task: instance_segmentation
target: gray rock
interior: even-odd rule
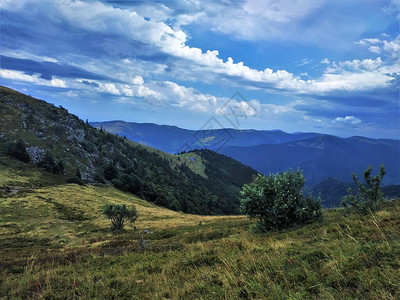
[[[46,151],[42,148],[35,146],[31,147],[27,147],[26,149],[31,159],[34,163],[38,163],[43,157],[44,156]]]

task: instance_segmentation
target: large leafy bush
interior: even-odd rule
[[[291,170],[267,176],[259,175],[249,184],[244,185],[241,192],[241,210],[251,218],[257,219],[257,228],[262,231],[274,229],[281,229],[310,223],[320,219],[322,215],[320,199],[314,200],[311,195],[304,197],[304,176],[300,170],[295,171]]]

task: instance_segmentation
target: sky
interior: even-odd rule
[[[132,122],[166,124],[190,129],[230,127],[239,129],[282,130],[289,132],[319,132],[346,137],[356,135],[378,138],[400,139],[400,110],[399,89],[400,67],[400,0],[220,0],[144,1],[0,0],[0,84],[66,108],[83,119],[91,121],[124,120]]]

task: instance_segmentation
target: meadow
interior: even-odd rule
[[[20,163],[2,158],[0,172],[0,298],[5,299],[250,299],[399,299],[400,292],[400,200],[388,201],[383,210],[373,215],[362,216],[339,209],[325,210],[323,221],[302,227],[278,232],[254,233],[251,228],[253,221],[243,216],[202,216],[185,214],[162,208],[106,185],[78,185],[65,183],[62,177],[48,175],[35,168],[18,171]],[[110,221],[100,212],[104,203],[135,204],[140,217],[131,227],[128,223],[124,232],[110,233]],[[139,243],[140,237],[144,238],[144,251]]]

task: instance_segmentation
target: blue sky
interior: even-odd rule
[[[85,1],[1,0],[0,84],[65,107],[83,119],[91,121],[120,120],[174,125],[197,130],[212,117],[218,122],[214,125],[244,129],[281,129],[288,132],[320,132],[344,136],[360,135],[378,138],[400,138],[399,76],[400,72],[400,38],[399,33],[400,1],[338,0],[234,0],[130,1]],[[230,99],[238,91],[241,96]]]

